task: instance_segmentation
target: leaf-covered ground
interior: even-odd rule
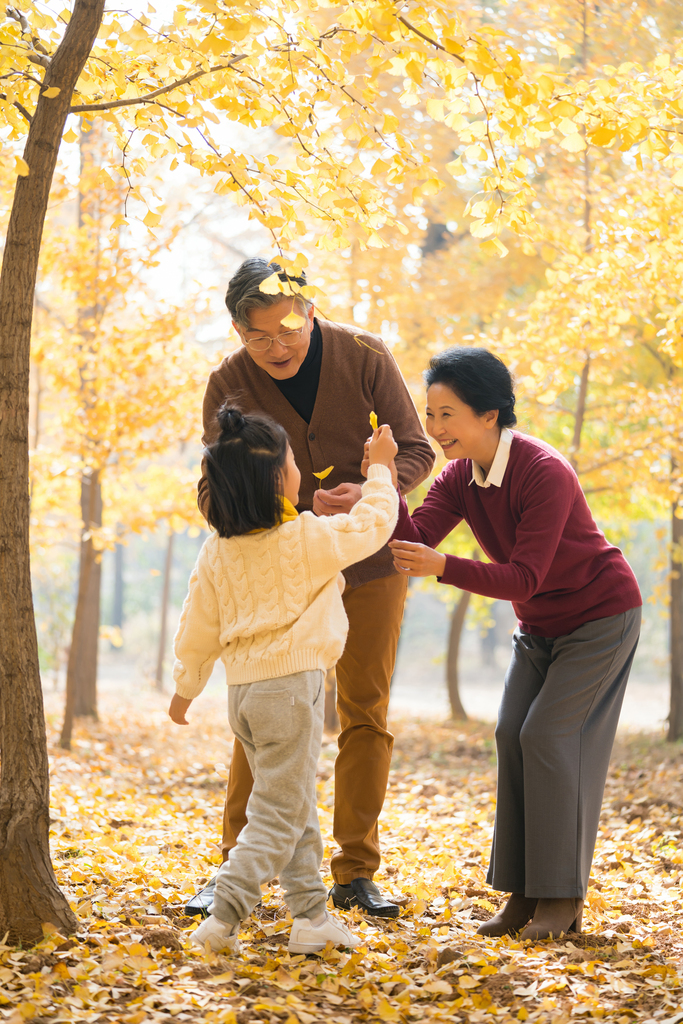
[[[67,941],[50,934],[36,949],[0,949],[0,1016],[11,1021],[192,1021],[350,1024],[357,1021],[562,1021],[576,1017],[672,1024],[683,1020],[682,750],[648,737],[623,737],[615,751],[582,936],[566,941],[530,943],[477,938],[475,928],[500,901],[484,883],[493,820],[495,772],[491,726],[395,722],[396,744],[390,789],[382,821],[384,863],[377,882],[402,904],[401,918],[386,923],[349,914],[363,942],[351,955],[335,951],[316,957],[289,956],[286,949],[288,924],[277,884],[266,887],[261,907],[243,927],[243,954],[238,958],[208,957],[187,942],[194,923],[183,915],[184,900],[216,869],[224,783],[214,765],[230,760],[223,698],[198,700],[188,729],[174,728],[165,716],[163,700],[141,692],[134,706],[109,704],[99,724],[80,724],[71,754],[52,747],[52,846],[58,877],[81,921],[79,933]],[[320,761],[319,800],[323,837],[331,843],[334,742],[325,745]],[[59,717],[57,697],[49,696],[48,716],[53,744]]]

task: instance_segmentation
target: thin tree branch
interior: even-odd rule
[[[93,104],[83,104],[70,106],[70,113],[104,110],[108,110],[125,106],[141,104],[154,102],[155,98],[191,82],[205,75],[229,69],[246,58],[248,54],[241,54],[233,58],[225,65],[218,65],[206,70],[201,70],[193,73],[182,79],[169,84],[140,97]]]
[[[407,27],[410,31],[418,36],[431,45],[455,58],[463,64],[465,63],[464,58],[450,52],[442,45],[432,38],[422,32],[413,25],[404,16],[399,15],[397,20]]]
[[[12,101],[14,106],[19,110],[22,115],[27,121],[31,125],[33,118],[24,106],[18,101]],[[0,99],[7,101],[7,95],[0,93]]]

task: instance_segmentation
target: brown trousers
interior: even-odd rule
[[[334,837],[340,848],[332,857],[331,868],[335,881],[345,885],[357,877],[372,878],[380,863],[378,820],[384,802],[394,737],[386,729],[390,689],[407,588],[407,578],[391,575],[344,591],[343,600],[349,622],[348,640],[337,668],[337,705],[341,729],[338,739],[339,752],[335,764],[335,786]],[[242,744],[235,738],[229,777],[223,824],[223,859],[227,858],[247,820],[246,811],[253,780]]]

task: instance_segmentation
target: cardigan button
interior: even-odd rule
[[[315,436],[316,436],[314,432],[311,432],[309,435],[309,440],[313,441],[314,439],[315,441]]]

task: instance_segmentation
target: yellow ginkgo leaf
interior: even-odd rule
[[[369,420],[371,427],[374,432],[378,427],[378,421],[376,413],[374,411],[370,411]]]
[[[19,176],[28,176],[29,172],[29,167],[26,161],[22,158],[18,156],[15,156],[15,173]]]
[[[60,87],[53,86],[43,91],[42,95],[48,98],[53,98],[57,96],[61,91]]]
[[[334,468],[333,464],[324,470],[320,472],[314,472],[313,475],[321,481],[325,479],[332,471]]]
[[[306,319],[292,310],[281,322],[281,325],[291,330],[295,330],[300,328],[306,323]]]
[[[275,295],[282,291],[280,279],[277,272],[275,272],[260,282],[259,287],[260,291],[266,294]]]

